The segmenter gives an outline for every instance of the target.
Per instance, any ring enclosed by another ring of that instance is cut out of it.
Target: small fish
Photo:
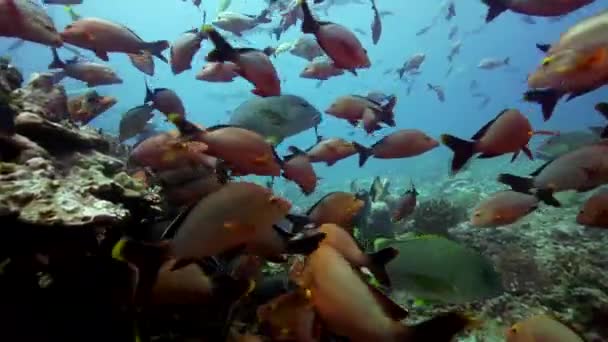
[[[119,126],[119,141],[123,142],[137,135],[143,131],[146,125],[153,116],[154,107],[150,106],[152,105],[145,104],[133,108],[124,113],[120,121]]]
[[[83,0],[43,0],[44,5],[45,4],[54,5],[78,5],[83,3]]]
[[[490,70],[498,68],[505,66],[508,66],[510,61],[510,57],[507,57],[503,59],[489,58],[485,58],[480,61],[477,66],[477,67],[481,69]]]
[[[154,109],[156,109],[167,116],[173,114],[177,114],[181,116],[181,117],[185,117],[186,113],[182,100],[179,97],[173,90],[165,88],[159,88],[151,90],[146,80],[145,84],[146,92],[144,100],[144,104],[152,103]]]
[[[302,36],[292,43],[289,51],[292,55],[303,58],[309,61],[313,61],[314,59],[320,57],[324,55],[323,49],[322,49],[314,38],[310,36]]]
[[[116,98],[109,96],[101,96],[96,90],[90,90],[84,94],[68,100],[68,111],[70,114],[70,118],[75,122],[79,122],[86,125],[93,119],[114,106],[117,102]]]
[[[201,70],[197,73],[195,77],[197,80],[209,82],[232,82],[235,78],[239,76],[239,70],[237,65],[233,63],[229,62],[210,62],[205,64]]]
[[[227,10],[231,3],[231,0],[220,0],[219,2],[218,9],[218,13],[219,13],[223,12]]]
[[[419,195],[413,183],[410,189],[405,192],[400,198],[392,215],[392,219],[394,222],[398,222],[406,218],[411,215],[414,211],[417,205],[417,196]]]
[[[528,177],[523,177],[510,174],[502,174],[498,175],[498,181],[509,186],[515,191],[526,193],[532,193],[545,203],[557,207],[561,206],[560,202],[553,197],[553,193],[570,190],[575,190],[581,192],[589,191],[608,183],[608,140],[604,139],[596,143],[582,147],[545,164],[535,171]]]
[[[506,342],[518,342],[541,341],[564,342],[583,342],[584,340],[564,324],[545,314],[531,317],[515,324],[505,331]]]
[[[137,54],[145,50],[161,60],[167,62],[166,58],[161,53],[169,47],[169,42],[165,40],[150,42],[145,42],[129,28],[107,20],[98,18],[82,18],[67,25],[61,35],[62,39],[67,43],[92,51],[101,59],[105,61],[109,60],[107,52],[119,52]]]
[[[450,21],[456,14],[455,3],[452,1],[451,0],[448,4],[445,17],[446,21]]]
[[[394,109],[397,99],[394,95],[386,104],[378,103],[366,97],[357,95],[348,95],[337,98],[324,112],[338,118],[343,119],[349,122],[352,126],[356,126],[360,120],[362,120],[365,114],[368,113],[379,116],[379,121],[380,121],[391,127],[395,127],[396,124],[394,120]]]
[[[323,139],[316,144],[309,148],[306,152],[312,162],[325,162],[329,166],[333,166],[336,162],[356,154],[357,152],[353,143],[340,138],[331,138],[327,139]]]
[[[372,9],[374,14],[374,18],[371,27],[372,36],[372,40],[374,44],[377,44],[380,38],[382,31],[382,27],[381,18],[378,9],[377,9],[375,0],[370,0],[372,5]]]
[[[427,56],[423,53],[417,53],[412,56],[405,62],[401,68],[397,69],[397,73],[398,73],[400,78],[403,78],[403,75],[407,73],[407,74],[411,74],[419,70],[419,69],[425,60]]]
[[[416,32],[416,36],[420,36],[426,34],[432,27],[432,25],[428,25],[430,26],[426,26],[421,29],[420,30]]]
[[[497,227],[512,224],[534,211],[538,208],[538,200],[535,196],[511,191],[502,191],[491,195],[480,203],[474,210],[470,222],[474,227]]]
[[[257,16],[225,11],[219,12],[216,19],[211,24],[223,30],[230,32],[239,37],[245,32],[253,29],[259,25],[265,23],[270,23],[271,19],[268,17],[270,13],[268,9],[263,9],[261,13]]]
[[[303,33],[307,33],[314,34],[317,41],[323,50],[333,61],[335,66],[347,70],[353,70],[363,68],[369,68],[371,65],[367,52],[357,38],[350,30],[343,26],[335,23],[324,21],[322,22],[315,19],[306,1],[304,0],[296,0],[301,7],[304,13],[304,17],[301,29]]]
[[[253,84],[255,87],[252,91],[253,94],[263,97],[273,96],[277,96],[281,94],[281,89],[280,80],[276,70],[272,63],[266,54],[262,51],[250,48],[233,48],[211,25],[205,25],[202,30],[207,34],[216,47],[207,56],[207,62],[232,62],[238,66],[239,74]]]
[[[207,163],[208,156],[203,153],[207,150],[207,146],[203,142],[185,141],[176,130],[171,132],[162,132],[151,136],[138,143],[131,152],[129,158],[129,162],[143,167],[147,167],[156,172],[186,168],[190,168]]]
[[[5,0],[0,2],[0,36],[17,38],[57,48],[63,45],[63,39],[57,31],[52,19],[46,12],[44,8],[34,1],[26,0]]]
[[[284,163],[282,176],[286,179],[293,181],[298,185],[304,194],[308,196],[313,193],[316,187],[318,179],[310,161],[310,157],[303,151],[294,146],[290,146],[288,149],[291,153],[291,154],[283,158]]]
[[[363,208],[364,202],[356,197],[355,195],[349,192],[331,192],[324,196],[307,211],[307,217],[314,223],[319,226],[323,224],[335,224],[345,229],[352,234],[354,224],[354,220]]]
[[[414,129],[401,129],[384,137],[370,147],[366,147],[354,142],[354,144],[359,154],[359,166],[362,167],[371,156],[380,159],[391,159],[412,157],[420,155],[429,151],[439,146],[438,142],[421,131]]]
[[[427,84],[428,89],[434,92],[436,92],[435,93],[437,97],[440,102],[445,102],[445,94],[442,87],[438,85]]]
[[[170,53],[170,63],[173,74],[176,75],[185,71],[191,69],[191,63],[194,56],[200,49],[202,41],[207,36],[197,29],[193,29],[183,33],[176,41],[171,44]]]
[[[602,228],[608,228],[608,189],[601,189],[588,198],[585,202],[579,212],[576,219],[576,223],[586,226]]]
[[[476,133],[471,137],[472,141],[468,141],[446,134],[441,135],[441,141],[454,152],[454,157],[452,161],[451,168],[452,172],[457,173],[476,153],[481,153],[480,158],[493,158],[504,154],[513,153],[513,162],[522,150],[530,160],[534,160],[532,154],[528,146],[529,141],[534,134],[554,135],[556,132],[542,131],[534,131],[528,119],[520,112],[516,109],[505,109],[498,114],[495,118],[486,124]]]
[[[309,63],[303,70],[300,74],[300,77],[309,79],[326,80],[332,77],[343,75],[344,73],[343,69],[338,68],[334,66],[333,62],[329,59],[324,57],[318,57]]]
[[[448,39],[451,40],[453,40],[456,36],[458,32],[458,27],[456,26],[452,26],[448,35]]]
[[[108,66],[101,64],[85,61],[79,61],[77,58],[69,61],[63,62],[59,57],[56,49],[52,48],[53,60],[49,65],[49,69],[62,69],[62,71],[56,75],[59,80],[66,76],[79,80],[86,83],[88,87],[92,87],[104,85],[122,84],[123,80]]]

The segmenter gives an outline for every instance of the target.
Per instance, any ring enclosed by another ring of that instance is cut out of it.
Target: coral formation
[[[455,226],[466,219],[467,214],[466,209],[454,202],[444,199],[432,199],[421,202],[412,215],[413,223],[413,230],[422,234],[448,235],[448,229]]]

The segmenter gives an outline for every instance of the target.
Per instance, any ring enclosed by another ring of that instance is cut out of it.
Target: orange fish
[[[435,140],[419,130],[413,129],[401,129],[386,136],[368,148],[357,143],[353,143],[359,154],[359,166],[362,167],[371,156],[381,159],[386,159],[403,158],[417,156],[427,152],[437,147],[440,144]]]
[[[284,157],[283,173],[283,177],[296,183],[305,195],[309,195],[315,190],[317,183],[317,177],[310,161],[310,157],[305,152],[300,150],[296,147],[290,145],[289,150],[292,154]]]
[[[506,330],[506,342],[543,342],[547,341],[556,342],[583,342],[584,340],[575,333],[568,327],[547,315],[537,315],[517,323],[510,328]]]
[[[319,162],[325,162],[328,166],[332,166],[338,161],[351,156],[357,153],[353,143],[340,138],[329,138],[321,141],[307,150],[306,152],[310,159],[310,161],[314,163]]]
[[[483,200],[474,210],[473,214],[470,221],[473,226],[480,227],[495,227],[512,224],[532,212],[538,208],[538,199],[532,195],[510,191],[500,191]]]
[[[343,228],[352,233],[355,218],[363,207],[364,206],[364,202],[356,197],[354,194],[346,192],[332,192],[323,197],[307,211],[307,215],[309,219],[317,225],[321,225],[327,223],[333,223]]]
[[[590,197],[584,204],[578,214],[576,219],[577,223],[587,226],[603,228],[608,228],[608,189],[601,189]]]

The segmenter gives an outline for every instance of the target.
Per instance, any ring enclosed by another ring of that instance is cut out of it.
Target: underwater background
[[[544,206],[512,225],[498,228],[475,228],[467,221],[477,204],[488,195],[507,188],[495,180],[498,173],[529,174],[545,163],[541,160],[530,161],[522,155],[513,163],[510,155],[489,159],[476,159],[455,176],[450,174],[451,150],[442,146],[423,155],[400,159],[371,159],[361,168],[355,156],[332,165],[314,164],[319,181],[315,192],[307,197],[296,184],[280,178],[274,181],[273,192],[292,201],[296,212],[303,213],[330,192],[366,190],[380,183],[386,205],[372,204],[367,225],[391,226],[383,229],[405,235],[409,232],[442,236],[478,252],[488,260],[501,279],[474,273],[488,265],[468,255],[461,261],[445,246],[447,263],[431,262],[420,267],[434,268],[432,274],[450,274],[449,284],[437,284],[436,298],[425,301],[398,289],[391,297],[410,309],[410,317],[425,318],[453,309],[463,309],[482,319],[483,327],[458,337],[458,341],[504,341],[504,328],[531,315],[550,312],[590,341],[608,341],[608,236],[605,230],[580,226],[575,221],[579,208],[591,194],[570,192],[557,195],[563,207]],[[353,30],[359,29],[366,34],[356,33],[369,55],[373,67],[326,80],[318,87],[317,81],[298,77],[307,61],[286,53],[271,58],[281,80],[282,93],[301,96],[322,112],[339,96],[374,91],[397,95],[398,101],[394,110],[397,127],[389,127],[370,135],[340,119],[324,114],[318,129],[322,137],[340,137],[368,146],[396,129],[416,128],[437,139],[446,132],[459,137],[469,137],[505,108],[516,108],[528,118],[534,129],[561,132],[587,129],[591,126],[604,126],[607,122],[592,109],[597,103],[608,100],[608,91],[604,88],[558,105],[551,120],[544,122],[539,104],[524,101],[522,95],[528,88],[526,79],[544,57],[535,44],[557,42],[561,33],[582,19],[606,9],[605,1],[597,1],[556,20],[534,16],[534,23],[522,20],[523,15],[508,11],[489,23],[484,22],[487,7],[479,1],[456,1],[457,15],[450,20],[435,19],[446,4],[438,0],[416,1],[377,0],[378,9],[393,13],[382,18],[383,31],[379,44],[373,45],[369,27],[373,16],[369,1],[352,1],[315,13],[322,19],[330,19]],[[201,49],[194,57],[191,70],[175,76],[168,66],[157,60],[155,76],[148,77],[133,67],[125,54],[112,54],[108,64],[123,80],[123,84],[95,87],[99,94],[117,97],[117,104],[87,124],[110,136],[117,136],[122,115],[131,108],[142,104],[145,96],[145,78],[152,88],[169,88],[177,93],[185,105],[188,120],[206,127],[229,122],[233,109],[255,96],[250,91],[251,85],[241,77],[228,84],[195,81],[193,74],[205,64],[205,56],[214,46],[209,40],[204,40]],[[204,0],[199,10],[189,1],[167,0],[86,0],[75,9],[80,15],[104,18],[126,25],[143,37],[172,40],[187,30],[202,27],[203,8],[209,21],[217,15],[217,1]],[[9,50],[15,39],[0,37],[0,55],[6,55],[26,81],[30,74],[47,71],[53,55],[48,47],[31,43]],[[295,40],[302,35],[298,25],[284,33],[277,42],[266,25],[262,24],[238,39],[228,39],[238,45],[261,48]],[[407,222],[394,225],[386,215],[387,204],[409,189],[412,183],[419,193],[417,209]],[[275,149],[283,157],[291,144],[305,150],[317,142],[312,129],[288,138]],[[423,53],[427,56],[418,74],[400,79],[396,70],[415,53]],[[257,15],[268,4],[261,0],[232,0],[230,11]],[[60,30],[72,21],[63,6],[48,6],[46,11]],[[69,96],[86,93],[87,86],[73,78],[61,81]],[[479,61],[485,58],[507,59],[509,65],[491,70],[477,68]],[[29,181],[2,188],[5,193],[35,186],[37,174],[33,173]],[[169,131],[175,126],[158,113],[152,120],[160,131]],[[447,59],[452,41],[462,41],[461,51],[451,62]],[[445,93],[445,102],[440,102],[426,84],[440,85]],[[500,296],[478,300],[494,291],[493,281],[499,281],[504,289]],[[148,198],[141,203],[126,205],[145,217]],[[534,136],[529,144],[533,153],[546,137]],[[248,176],[242,178],[265,185],[268,177]],[[476,92],[489,96],[489,103],[482,106]],[[65,60],[72,56],[71,52],[59,48],[59,55]],[[466,293],[464,301],[451,296],[452,292]],[[459,27],[454,39],[447,39],[453,26]],[[431,23],[431,27],[426,34],[415,34]],[[371,249],[374,241],[362,241],[363,245]],[[470,87],[472,80],[479,84],[474,92]],[[489,282],[480,284],[479,276]],[[95,58],[88,51],[83,54]]]

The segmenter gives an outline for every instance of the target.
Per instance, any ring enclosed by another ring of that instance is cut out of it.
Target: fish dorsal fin
[[[374,297],[377,303],[381,306],[384,313],[396,321],[400,321],[408,317],[409,313],[407,310],[396,303],[387,296],[381,291],[372,285],[367,283],[368,288],[370,292]]]
[[[377,107],[382,107],[382,104],[368,97],[360,95],[350,95],[353,97],[365,100],[373,104],[379,106]]]
[[[338,192],[330,192],[321,198],[314,204],[309,209],[306,213],[307,217],[308,216],[313,212],[315,208],[321,204],[325,199],[337,193]]]
[[[263,52],[259,50],[254,48],[249,48],[245,47],[243,48],[235,48],[235,51],[239,53],[240,54],[251,52]]]
[[[505,109],[499,113],[495,118],[487,123],[476,133],[471,137],[471,140],[479,140],[486,132],[497,119],[506,112],[509,110],[507,109]]]
[[[530,174],[530,176],[535,177],[539,175],[546,167],[554,161],[556,160],[554,159],[552,159],[544,164],[536,170]]]
[[[223,124],[217,124],[219,125],[210,126],[212,127],[208,127],[204,130],[211,132],[211,131],[215,131],[220,129],[232,127],[237,127],[242,128],[240,127],[235,125]]]
[[[536,46],[538,49],[544,53],[547,53],[551,47],[551,45],[549,44],[545,44],[537,43]]]

